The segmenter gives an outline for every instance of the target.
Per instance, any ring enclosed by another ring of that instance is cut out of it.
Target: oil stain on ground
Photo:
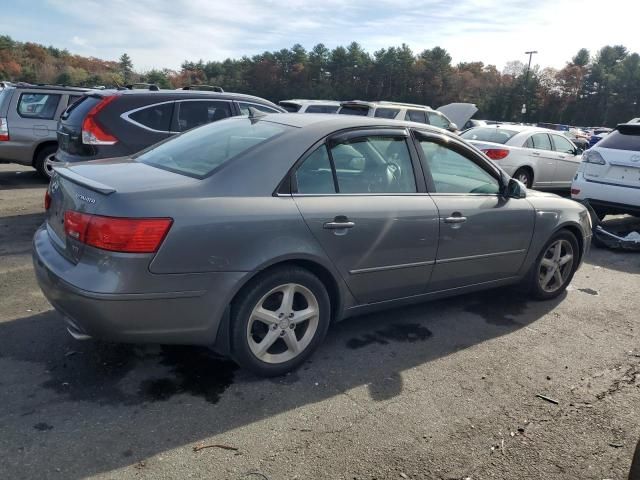
[[[409,324],[395,324],[374,332],[365,334],[360,337],[353,338],[347,341],[347,347],[351,349],[359,349],[373,344],[386,345],[392,342],[407,342],[411,343],[419,341],[424,341],[428,339],[432,336],[432,331],[421,325],[414,322]]]
[[[595,296],[599,295],[598,291],[588,288],[581,288],[577,290],[581,291],[580,292]]]
[[[464,310],[482,317],[487,323],[499,326],[517,326],[521,325],[514,319],[523,314],[527,306],[526,298],[517,292],[511,291],[507,291],[499,293],[492,291],[488,291],[481,294],[474,295],[479,299],[465,306]]]
[[[143,381],[140,386],[140,395],[148,401],[165,401],[177,394],[187,393],[195,396],[199,396],[211,403],[217,403],[221,395],[232,383],[237,365],[230,360],[219,357],[210,350],[205,348],[187,347],[172,347],[162,347],[162,357],[161,364],[170,367],[172,376],[150,379]]]

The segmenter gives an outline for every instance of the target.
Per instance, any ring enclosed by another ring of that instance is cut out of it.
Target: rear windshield
[[[467,140],[473,140],[503,144],[504,144],[519,132],[516,131],[493,127],[474,127],[462,133],[461,137]]]
[[[338,113],[340,114],[351,115],[367,116],[369,108],[370,107],[362,106],[342,106],[342,107]]]
[[[85,95],[74,103],[68,106],[61,116],[61,120],[68,120],[69,123],[76,124],[81,124],[87,114],[95,105],[101,101],[101,97]]]
[[[278,104],[288,112],[295,113],[299,111],[301,107],[301,106],[296,104],[290,103],[280,102],[280,104]]]
[[[621,126],[603,138],[597,145],[598,147],[605,148],[632,151],[640,151],[640,125],[636,126],[630,127]]]
[[[212,123],[193,129],[150,148],[134,157],[137,161],[159,168],[197,178],[203,178],[211,174],[214,170],[234,157],[281,134],[292,127],[263,121],[257,121],[247,118],[233,118]]]

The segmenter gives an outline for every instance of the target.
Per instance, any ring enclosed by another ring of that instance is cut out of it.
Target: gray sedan
[[[590,246],[591,226],[587,210],[577,202],[525,189],[462,139],[422,124],[355,116],[266,114],[252,110],[251,116],[225,120],[191,130],[132,157],[81,163],[57,168],[44,200],[48,218],[34,236],[34,265],[41,288],[54,307],[64,316],[69,332],[78,339],[94,338],[125,342],[149,342],[210,345],[260,375],[280,375],[300,365],[319,346],[330,324],[357,314],[484,289],[521,283],[538,299],[551,299],[564,291]]]

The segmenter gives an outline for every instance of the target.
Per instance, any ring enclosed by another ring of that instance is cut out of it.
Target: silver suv
[[[34,167],[42,177],[49,178],[47,171],[50,167],[51,159],[56,152],[58,147],[56,131],[57,123],[63,111],[83,95],[89,89],[70,87],[46,85],[12,84],[6,83],[0,90],[0,163],[15,163]]]

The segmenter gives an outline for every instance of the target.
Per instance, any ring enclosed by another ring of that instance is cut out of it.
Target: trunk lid
[[[469,121],[478,110],[475,104],[467,103],[452,103],[440,107],[436,110],[447,116],[451,122],[455,123],[460,129]]]
[[[50,237],[57,250],[70,261],[77,263],[81,258],[86,246],[66,235],[64,222],[65,212],[71,210],[82,213],[114,217],[162,217],[167,215],[164,207],[176,194],[176,190],[191,190],[200,184],[199,180],[156,168],[127,158],[122,158],[85,162],[57,167],[49,186],[50,206],[46,213],[46,226]]]

